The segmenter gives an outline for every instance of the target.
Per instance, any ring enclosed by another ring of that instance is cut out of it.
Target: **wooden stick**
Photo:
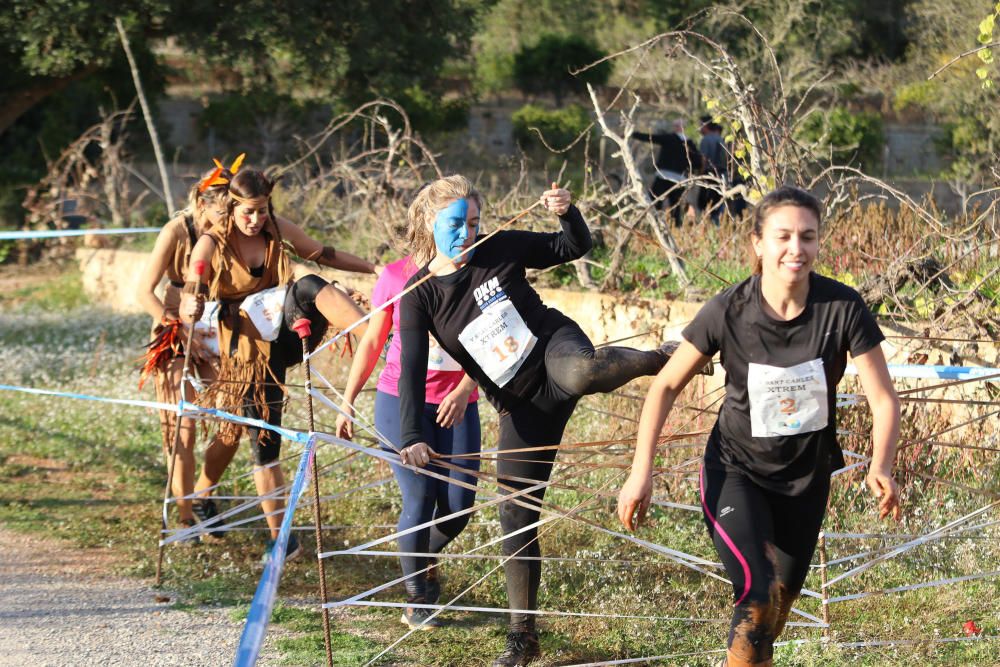
[[[177,449],[180,443],[180,435],[182,420],[182,413],[179,409],[176,417],[173,440],[169,453],[168,475],[164,493],[164,504],[161,521],[161,536],[158,542],[158,554],[155,578],[155,585],[160,587],[162,580],[162,567],[164,550],[163,535],[167,528],[167,516],[168,512],[167,503],[170,497],[175,465]],[[196,322],[191,322],[188,331],[184,353],[184,360],[179,388],[180,401],[183,401],[189,373],[191,350]],[[205,269],[205,262],[200,260],[195,262],[193,267],[196,275],[200,277]]]

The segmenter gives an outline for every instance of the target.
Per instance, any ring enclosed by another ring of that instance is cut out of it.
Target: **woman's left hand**
[[[436,415],[436,423],[443,428],[450,428],[458,425],[463,421],[468,404],[470,393],[465,392],[460,384],[448,394],[441,402],[438,407]]]
[[[571,193],[567,190],[563,188],[559,188],[554,182],[552,188],[546,191],[541,195],[540,200],[544,207],[557,215],[562,216],[567,212],[572,200]]]
[[[872,468],[866,478],[866,482],[873,495],[879,500],[879,514],[881,520],[891,514],[894,520],[898,522],[901,518],[901,508],[899,502],[898,486],[891,474]]]

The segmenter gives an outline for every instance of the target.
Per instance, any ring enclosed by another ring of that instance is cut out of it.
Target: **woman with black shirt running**
[[[451,176],[434,182],[420,192],[407,212],[413,245],[433,248],[433,259],[412,276],[409,286],[430,274],[434,276],[405,295],[401,302],[402,371],[399,382],[402,458],[404,464],[427,465],[435,456],[422,434],[429,332],[481,387],[500,414],[498,472],[500,492],[507,494],[548,482],[556,449],[516,453],[524,448],[558,445],[578,399],[587,394],[610,391],[639,376],[656,374],[670,356],[665,350],[641,351],[621,346],[596,349],[577,324],[557,310],[546,307],[526,279],[526,268],[542,269],[582,257],[592,246],[589,229],[566,189],[552,188],[541,195],[541,204],[560,217],[561,232],[499,231],[470,251],[479,231],[481,197],[463,176]],[[541,572],[536,526],[543,497],[544,486],[520,497],[522,504],[511,500],[500,504],[500,521],[505,536],[503,554],[512,557],[504,563],[511,620],[506,647],[493,666],[508,667],[526,664],[540,655],[534,615],[524,612],[536,609]]]
[[[643,407],[632,471],[619,496],[618,516],[627,529],[634,530],[651,504],[652,470],[657,438],[676,398],[702,364],[719,351],[726,374],[726,397],[708,442],[700,475],[700,494],[705,523],[734,588],[734,607],[725,666],[772,665],[773,643],[782,630],[808,571],[828,501],[831,472],[845,465],[836,437],[836,389],[851,354],[873,416],[873,456],[866,482],[879,501],[880,516],[900,517],[897,487],[892,474],[899,429],[899,405],[879,342],[885,338],[859,295],[849,287],[811,272],[819,247],[820,205],[810,193],[784,186],[764,197],[754,210],[752,243],[758,259],[755,275],[713,297],[682,333],[684,340],[652,384]]]

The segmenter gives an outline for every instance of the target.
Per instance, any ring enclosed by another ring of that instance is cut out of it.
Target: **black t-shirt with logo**
[[[554,331],[572,321],[559,311],[545,306],[526,278],[525,268],[546,268],[582,257],[593,246],[590,232],[578,209],[572,205],[560,219],[562,231],[554,233],[501,230],[476,248],[470,261],[455,273],[431,278],[403,297],[400,304],[401,372],[399,384],[402,447],[424,440],[421,425],[424,402],[429,332],[478,384],[498,411],[509,410],[535,394],[545,378],[544,347]],[[425,277],[429,270],[424,266],[408,280],[407,286]]]
[[[836,440],[836,387],[845,372],[848,351],[853,357],[868,352],[885,338],[857,291],[834,280],[811,273],[807,304],[801,314],[789,321],[779,321],[764,313],[759,274],[723,291],[708,302],[681,334],[706,356],[721,352],[721,363],[726,371],[726,396],[706,448],[705,465],[735,469],[748,475],[757,484],[785,495],[800,495],[816,478],[844,465],[842,453]]]

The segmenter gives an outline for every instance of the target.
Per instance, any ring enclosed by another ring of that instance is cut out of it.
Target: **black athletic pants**
[[[286,294],[282,325],[278,338],[272,342],[269,366],[271,372],[264,387],[264,396],[268,407],[267,422],[277,426],[281,425],[285,397],[283,387],[286,377],[287,368],[302,362],[302,344],[298,334],[290,328],[298,318],[306,317],[311,321],[310,350],[321,341],[328,327],[328,323],[315,304],[318,293],[329,284],[317,275],[308,275],[293,283]],[[273,431],[251,427],[247,427],[254,459],[256,465],[264,465],[277,459],[280,454],[281,437]],[[251,386],[244,399],[243,414],[248,418],[263,419],[261,411],[252,398],[256,393]]]
[[[734,609],[728,643],[734,655],[751,664],[771,659],[773,642],[783,628],[792,604],[797,597],[807,576],[826,509],[830,484],[829,476],[821,473],[807,492],[797,496],[786,496],[759,486],[743,474],[708,464],[703,467],[700,476],[700,493],[705,523],[734,589]]]
[[[510,493],[510,489],[521,490],[549,480],[556,453],[556,449],[522,452],[512,450],[559,444],[565,428],[580,397],[590,394],[611,391],[639,376],[657,374],[668,358],[660,351],[642,351],[624,347],[605,347],[597,350],[576,323],[567,323],[553,334],[546,347],[544,360],[546,377],[535,398],[500,414],[498,472],[501,493]],[[545,491],[543,487],[517,498],[529,507],[508,500],[500,505],[500,520],[504,536],[503,555],[518,555],[506,561],[505,570],[509,608],[513,610],[533,610],[537,608],[537,598],[541,575],[540,549],[537,540],[537,527],[521,530],[539,521],[540,507]],[[511,631],[534,630],[534,615],[511,612]]]

